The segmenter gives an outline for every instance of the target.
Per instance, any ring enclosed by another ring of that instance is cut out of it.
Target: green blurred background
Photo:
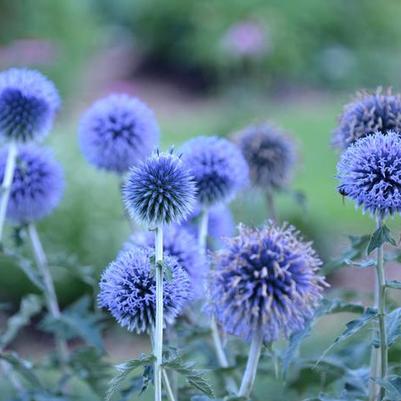
[[[81,113],[94,99],[112,92],[125,92],[142,98],[154,109],[162,127],[162,147],[178,146],[189,137],[201,134],[229,135],[251,122],[269,120],[279,124],[296,139],[300,155],[292,190],[304,193],[306,200],[301,206],[292,193],[281,194],[277,199],[280,217],[296,224],[313,240],[326,261],[345,243],[345,233],[370,232],[373,226],[368,216],[364,216],[348,202],[344,203],[336,191],[335,169],[337,154],[330,148],[330,136],[343,105],[357,89],[391,86],[398,91],[401,81],[401,3],[397,0],[304,0],[300,2],[289,0],[96,0],[0,0],[0,67],[28,66],[40,69],[54,80],[63,97],[63,108],[47,144],[54,149],[66,172],[67,187],[64,200],[56,212],[39,225],[46,248],[57,259],[68,257],[70,265],[92,265],[100,272],[113,258],[130,230],[123,214],[117,177],[94,169],[84,161],[77,143],[77,127]],[[266,217],[263,196],[246,191],[232,205],[236,220],[259,225]],[[11,265],[1,271],[1,292],[3,298],[18,300],[21,293],[29,290],[29,284],[21,273]],[[73,300],[83,287],[74,281],[61,281],[59,289],[65,303]],[[55,275],[65,274],[56,269]]]

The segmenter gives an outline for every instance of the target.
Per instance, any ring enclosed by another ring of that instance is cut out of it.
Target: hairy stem
[[[262,348],[263,342],[263,333],[259,330],[253,334],[251,345],[248,358],[247,365],[242,378],[240,389],[237,396],[242,397],[249,398],[251,394],[256,376],[257,370]]]
[[[386,284],[384,266],[384,249],[382,244],[377,250],[377,254],[376,275],[377,283],[375,287],[376,291],[375,299],[377,303],[378,317],[379,347],[379,352],[377,356],[372,355],[372,360],[378,364],[380,361],[380,369],[373,367],[374,371],[370,372],[376,376],[378,372],[381,380],[385,379],[387,375],[388,357],[388,348],[387,341],[386,324],[385,320],[386,316],[385,295],[386,289]],[[380,401],[384,398],[385,392],[384,388],[380,386],[380,391],[375,387],[372,388],[373,393],[369,397],[374,400],[376,399]],[[382,217],[379,217],[377,221],[377,228],[381,228],[383,223]],[[371,353],[375,352],[374,348]]]
[[[154,369],[155,401],[162,401],[162,364],[163,342],[163,229],[161,225],[156,228],[155,241],[156,285],[156,316],[154,340],[154,354],[156,358]]]
[[[277,215],[276,210],[273,193],[272,190],[268,190],[266,193],[266,201],[268,214],[268,218],[272,220],[273,222],[277,222]]]
[[[17,153],[17,145],[15,142],[11,142],[8,148],[8,152],[4,176],[3,181],[1,187],[0,212],[0,245],[2,242],[3,234],[6,215],[9,198],[15,169]]]
[[[49,270],[47,258],[40,240],[38,233],[34,224],[30,223],[28,226],[28,232],[37,266],[43,280],[44,288],[44,293],[50,314],[55,320],[59,320],[61,317],[61,313],[57,298],[53,281]],[[68,360],[68,349],[66,341],[58,335],[56,335],[55,339],[58,356],[61,363],[64,367]]]
[[[211,330],[213,343],[217,357],[218,362],[221,367],[225,368],[229,367],[228,361],[220,336],[217,323],[215,318],[216,317],[212,316],[211,321]],[[198,241],[200,254],[206,254],[207,247],[208,225],[208,212],[207,208],[204,208],[201,213],[199,225]],[[228,390],[234,393],[237,391],[237,385],[232,377],[225,377],[225,383]]]

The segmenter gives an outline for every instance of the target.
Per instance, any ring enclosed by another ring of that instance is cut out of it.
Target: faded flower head
[[[7,218],[13,222],[19,224],[27,223],[38,220],[50,214],[59,203],[62,197],[64,188],[64,180],[62,168],[49,151],[33,145],[24,145],[19,148],[17,157],[15,170],[11,188],[7,211]],[[0,153],[0,182],[2,182],[4,177],[8,151],[6,147]]]
[[[9,141],[26,142],[37,139],[40,139],[47,135],[52,126],[55,114],[60,106],[60,99],[57,90],[52,82],[39,72],[34,70],[13,68],[0,73],[0,137],[4,140]]]
[[[185,167],[180,158],[172,153],[165,153],[155,152],[152,156],[137,166],[132,168],[128,176],[123,189],[123,195],[126,206],[130,214],[135,218],[150,225],[168,224],[181,221],[190,213],[193,207],[196,192],[195,188],[195,184],[189,170]]]
[[[337,177],[339,181],[338,189],[341,194],[351,199],[364,210],[376,215],[386,216],[401,211],[401,139],[398,133],[392,132],[385,134],[379,132],[361,139],[356,142],[344,151],[337,166]]]
[[[196,298],[203,296],[206,275],[208,268],[207,262],[205,256],[200,253],[196,237],[181,226],[172,225],[165,228],[164,233],[163,247],[165,254],[176,258],[178,263],[188,274],[191,281],[192,290]],[[128,250],[136,246],[141,246],[154,247],[154,233],[150,232],[137,232],[131,236],[128,242],[124,245],[124,249]]]
[[[401,133],[401,96],[392,94],[390,88],[383,92],[380,87],[373,93],[362,92],[358,94],[357,98],[352,102],[346,105],[342,114],[339,119],[338,125],[333,134],[333,144],[342,150],[345,149],[357,140],[370,134],[380,131],[386,133],[391,130]]]
[[[159,127],[153,112],[149,107],[138,99],[124,94],[114,94],[98,100],[86,111],[81,120],[79,130],[79,140],[82,151],[86,159],[96,167],[121,174],[126,172],[132,166],[149,156],[159,140]]]
[[[240,151],[236,145],[223,138],[215,137],[204,137],[200,136],[187,142],[182,149],[183,153],[182,157],[185,164],[190,170],[195,179],[197,190],[197,197],[200,205],[211,206],[229,201],[235,196],[237,192],[247,184],[248,180],[248,166]]]
[[[129,250],[120,253],[115,261],[110,264],[103,273],[99,284],[100,290],[98,297],[99,306],[108,310],[121,326],[138,333],[148,332],[155,326],[156,302],[156,284],[154,272],[153,250],[149,248],[133,247]],[[164,324],[171,324],[180,313],[190,297],[190,283],[188,275],[173,257],[166,256],[164,264],[171,273],[171,278],[163,280],[163,298]]]
[[[266,190],[272,189],[274,190],[281,189],[287,185],[291,177],[292,170],[294,166],[296,159],[295,143],[292,139],[270,124],[266,123],[262,124],[250,126],[242,131],[237,135],[237,139],[242,152],[249,166],[251,180],[255,186],[258,186]]]
[[[227,332],[249,340],[255,331],[261,331],[266,342],[276,341],[282,334],[287,337],[304,327],[306,321],[312,317],[326,284],[323,277],[316,275],[321,263],[310,243],[304,242],[294,227],[286,225],[277,228],[270,222],[264,228],[256,229],[239,226],[239,235],[229,241],[226,248],[216,253],[215,259],[216,269],[212,274],[210,281],[211,300],[213,300],[212,309],[217,319]]]

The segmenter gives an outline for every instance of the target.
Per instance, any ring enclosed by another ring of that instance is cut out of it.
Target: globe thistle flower
[[[123,189],[123,195],[124,201],[129,212],[132,217],[149,225],[169,224],[174,222],[178,222],[186,218],[193,208],[196,193],[195,184],[191,175],[187,168],[185,167],[180,158],[172,153],[161,153],[158,151],[138,166],[131,169]]]
[[[164,233],[163,250],[165,255],[175,257],[178,263],[188,274],[191,281],[191,286],[196,298],[200,297],[203,293],[206,275],[208,267],[205,257],[199,251],[197,240],[195,236],[182,227],[176,225],[172,225],[165,228]],[[155,241],[153,232],[138,232],[132,235],[127,243],[123,247],[124,250],[128,250],[138,246],[152,247]]]
[[[148,332],[155,326],[156,304],[156,284],[154,270],[153,249],[140,247],[132,247],[129,251],[121,252],[115,261],[110,264],[102,274],[100,282],[100,292],[98,298],[99,306],[108,310],[121,326],[138,333]],[[164,324],[171,324],[180,313],[190,297],[190,283],[188,275],[178,263],[176,259],[167,255],[163,263],[171,272],[171,278],[164,280],[163,287]]]
[[[354,101],[346,105],[342,114],[339,118],[339,122],[337,127],[333,134],[333,145],[343,150],[360,138],[378,131],[385,133],[388,131],[393,130],[397,132],[401,132],[401,96],[392,94],[390,88],[383,92],[380,87],[374,93],[360,92]]]
[[[265,123],[248,127],[237,135],[236,139],[243,154],[249,166],[251,180],[255,186],[260,187],[265,190],[278,190],[284,188],[289,182],[296,159],[295,145],[292,139],[285,135],[272,125]]]
[[[360,139],[348,148],[343,153],[337,166],[337,177],[339,181],[338,190],[341,194],[353,200],[357,206],[362,207],[363,211],[367,211],[374,215],[379,215],[383,217],[401,211],[401,139],[398,133],[392,132],[385,134],[378,132],[376,134]]]
[[[54,116],[60,105],[60,99],[54,84],[38,71],[13,68],[0,73],[0,137],[5,141],[27,142],[36,139],[40,139],[47,135],[51,128],[53,123]]]
[[[239,235],[229,241],[226,248],[218,252],[215,257],[216,269],[212,273],[210,284],[211,298],[213,302],[212,309],[217,319],[222,325],[226,332],[239,336],[246,340],[250,340],[255,332],[262,333],[265,342],[275,341],[282,335],[287,337],[304,327],[305,322],[312,317],[326,283],[323,277],[319,277],[316,273],[321,263],[310,244],[304,242],[294,227],[286,225],[277,228],[270,222],[264,228],[256,229],[239,226]]]
[[[43,149],[33,145],[24,145],[19,148],[16,162],[16,166],[11,187],[9,200],[7,208],[7,218],[13,222],[19,224],[29,223],[40,219],[50,214],[59,203],[62,197],[64,188],[64,180],[62,168],[49,151]],[[0,153],[0,182],[4,178],[8,149],[3,149]]]
[[[219,241],[223,238],[232,236],[235,229],[234,219],[231,210],[225,204],[221,204],[211,207],[208,211],[208,236],[215,240]],[[185,229],[191,233],[196,237],[198,236],[198,225],[201,212],[201,208],[196,207],[187,219],[182,225]]]
[[[213,137],[197,137],[187,142],[183,148],[183,161],[190,170],[194,177],[196,182],[198,202],[202,205],[208,207],[231,200],[239,190],[247,184],[248,180],[248,167],[246,162],[237,146],[223,138]]]
[[[121,174],[127,172],[130,167],[149,156],[153,149],[158,144],[159,136],[159,127],[153,112],[148,106],[136,98],[121,94],[113,94],[97,101],[86,111],[81,120],[79,128],[79,138],[81,149],[88,162],[99,168]]]

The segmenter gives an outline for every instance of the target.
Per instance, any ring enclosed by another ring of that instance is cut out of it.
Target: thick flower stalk
[[[153,111],[144,103],[138,99],[124,94],[113,94],[96,101],[82,116],[79,128],[79,141],[82,152],[87,161],[96,167],[119,174],[124,174],[133,166],[147,158],[158,144],[159,138],[159,127]]]
[[[343,112],[339,118],[337,127],[334,132],[332,141],[333,145],[342,150],[344,150],[359,139],[379,131],[386,133],[389,131],[401,132],[401,96],[398,94],[392,94],[391,89],[383,90],[379,87],[374,93],[362,92],[357,94],[355,100],[345,106]]]
[[[337,176],[339,180],[338,190],[342,195],[351,199],[365,211],[369,212],[377,221],[377,228],[382,230],[385,218],[399,212],[401,208],[401,138],[398,133],[392,132],[385,133],[378,132],[359,140],[349,147],[343,154],[337,166]],[[371,376],[375,379],[378,371],[381,379],[385,378],[387,373],[388,355],[386,331],[386,315],[385,296],[386,282],[384,268],[384,252],[382,243],[377,250],[377,254],[375,296],[376,307],[378,311],[378,327],[380,347],[380,369],[377,369],[376,363],[379,359],[374,348],[372,348],[372,357]],[[377,387],[372,385],[370,399],[376,399]],[[378,398],[383,399],[383,389]]]
[[[242,397],[249,397],[255,377],[262,344],[271,343],[283,336],[288,337],[293,333],[302,329],[308,320],[312,318],[316,307],[321,299],[323,290],[326,285],[325,279],[317,274],[321,263],[310,243],[304,242],[294,227],[286,225],[279,227],[270,222],[264,228],[256,229],[239,226],[239,235],[228,241],[226,247],[215,254],[216,269],[211,273],[210,288],[212,302],[211,307],[218,321],[226,332],[240,337],[251,342],[249,358],[238,395]]]
[[[156,316],[154,332],[154,353],[156,358],[154,375],[155,391],[155,401],[161,401],[162,395],[162,372],[163,330],[164,311],[163,304],[163,273],[164,269],[163,254],[163,225],[173,223],[177,223],[186,218],[192,210],[196,194],[195,184],[191,175],[180,159],[172,153],[163,153],[157,152],[139,165],[131,169],[123,189],[123,195],[126,206],[131,216],[155,230],[156,308]]]
[[[41,139],[48,134],[52,126],[55,114],[60,105],[60,99],[57,91],[53,83],[40,73],[32,70],[14,68],[0,73],[0,140],[8,144],[8,155],[2,180],[0,199],[0,244],[2,240],[4,225],[16,161],[18,144]]]
[[[271,124],[265,123],[247,127],[236,135],[236,140],[248,164],[249,168],[251,182],[254,186],[262,189],[266,194],[267,205],[269,210],[269,218],[276,220],[276,215],[274,201],[274,193],[287,187],[291,179],[296,160],[296,153],[295,144],[293,140]]]

